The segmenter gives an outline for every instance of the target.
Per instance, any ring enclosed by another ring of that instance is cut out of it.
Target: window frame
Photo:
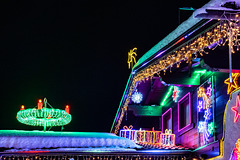
[[[178,132],[180,132],[186,129],[190,126],[191,126],[192,122],[192,117],[191,102],[191,95],[189,91],[188,93],[181,98],[178,102]],[[186,98],[187,97],[188,97],[188,101],[189,107],[188,105],[189,109],[189,115],[190,121],[189,119],[189,124],[188,124],[185,126],[181,128],[180,127],[180,104],[182,104],[181,102],[183,101],[184,102]]]
[[[170,113],[170,117],[171,121],[170,119],[171,125],[171,130],[173,133],[172,126],[172,108],[170,108],[162,114],[162,133],[165,133],[163,125],[164,124],[163,120],[164,122],[164,117],[169,111]]]

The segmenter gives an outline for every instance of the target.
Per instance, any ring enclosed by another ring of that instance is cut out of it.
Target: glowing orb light
[[[141,102],[143,98],[143,97],[142,93],[141,93],[137,91],[132,95],[132,101],[135,103],[141,103]]]

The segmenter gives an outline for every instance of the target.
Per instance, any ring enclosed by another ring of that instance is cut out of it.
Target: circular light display
[[[17,114],[17,120],[22,123],[27,125],[38,126],[47,126],[45,127],[60,126],[67,125],[71,120],[72,118],[70,114],[69,114],[64,110],[56,109],[44,108],[40,110],[38,109],[32,108],[34,109],[30,109],[20,110]]]
[[[47,108],[47,102],[45,102],[44,108],[41,101],[39,101],[38,106],[39,107],[35,108],[25,109],[21,107],[20,111],[18,111],[17,116],[17,120],[22,123],[27,125],[36,126],[43,126],[45,131],[46,129],[46,127],[61,126],[66,125],[72,120],[72,116],[69,113],[69,106],[67,107],[68,111],[64,110],[51,108]]]
[[[141,93],[137,91],[132,95],[132,101],[135,103],[141,103],[141,102],[143,98],[143,97],[142,93]]]

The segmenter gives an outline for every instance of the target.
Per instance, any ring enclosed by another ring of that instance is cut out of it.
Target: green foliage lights
[[[47,105],[45,105],[44,108],[40,109],[34,108],[26,109],[22,109],[17,113],[17,117],[16,117],[18,121],[24,124],[34,126],[42,126],[44,127],[44,131],[46,131],[46,127],[60,126],[67,125],[72,120],[72,116],[64,110],[51,108],[47,108]],[[44,103],[47,104],[47,102]],[[46,101],[45,99],[44,101]]]

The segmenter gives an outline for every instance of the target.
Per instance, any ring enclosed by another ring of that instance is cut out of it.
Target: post
[[[229,37],[229,78],[230,76],[229,82],[232,83],[233,82],[232,77],[232,30],[231,26],[230,26]],[[231,25],[232,24],[228,24],[230,25]]]

